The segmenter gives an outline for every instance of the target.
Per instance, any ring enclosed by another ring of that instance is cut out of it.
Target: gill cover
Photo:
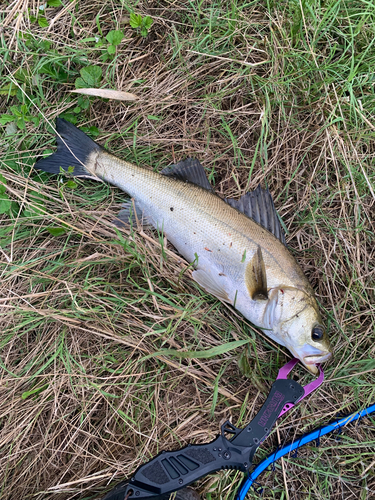
[[[263,321],[265,328],[271,330],[276,340],[284,345],[313,373],[318,372],[314,364],[328,360],[331,356],[331,348],[328,337],[323,326],[318,306],[314,297],[302,290],[291,287],[278,287],[269,291],[269,299],[264,314]],[[269,331],[265,332],[271,336]],[[319,335],[316,334],[319,329]]]

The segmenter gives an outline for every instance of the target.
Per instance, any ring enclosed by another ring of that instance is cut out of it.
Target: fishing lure
[[[277,419],[283,415],[309,394],[321,385],[324,379],[324,373],[318,364],[319,376],[304,387],[287,377],[299,360],[293,359],[280,369],[277,377],[263,406],[250,423],[242,430],[227,421],[221,426],[221,432],[216,439],[207,444],[189,445],[181,449],[173,451],[163,451],[146,464],[140,466],[132,477],[128,481],[121,483],[105,496],[104,500],[134,500],[169,498],[170,494],[185,487],[210,473],[223,469],[233,469],[248,473],[255,453],[260,444],[266,439]],[[232,435],[230,439],[226,438],[226,434]]]

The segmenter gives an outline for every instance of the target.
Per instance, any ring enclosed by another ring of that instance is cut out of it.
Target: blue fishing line
[[[275,461],[302,446],[312,441],[321,439],[320,437],[339,429],[349,423],[353,422],[374,412],[375,412],[375,403],[365,409],[358,412],[342,418],[309,433],[303,436],[299,439],[282,447],[258,464],[249,476],[244,480],[237,493],[235,500],[244,500],[246,495],[258,476],[270,465]]]

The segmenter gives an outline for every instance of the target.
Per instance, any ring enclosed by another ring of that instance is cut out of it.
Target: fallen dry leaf
[[[126,92],[107,89],[85,88],[77,89],[70,92],[74,93],[83,94],[85,95],[94,96],[111,99],[115,100],[128,101],[133,101],[138,100],[137,96],[131,93]]]

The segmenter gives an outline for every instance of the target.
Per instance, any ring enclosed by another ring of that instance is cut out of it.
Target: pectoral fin
[[[208,292],[223,301],[228,303],[232,303],[227,294],[224,288],[222,282],[221,284],[218,276],[216,280],[214,276],[200,269],[198,269],[192,273],[193,279]]]
[[[266,273],[265,266],[260,245],[258,248],[251,261],[247,264],[245,274],[245,282],[251,298],[254,300],[267,300],[268,298]]]

